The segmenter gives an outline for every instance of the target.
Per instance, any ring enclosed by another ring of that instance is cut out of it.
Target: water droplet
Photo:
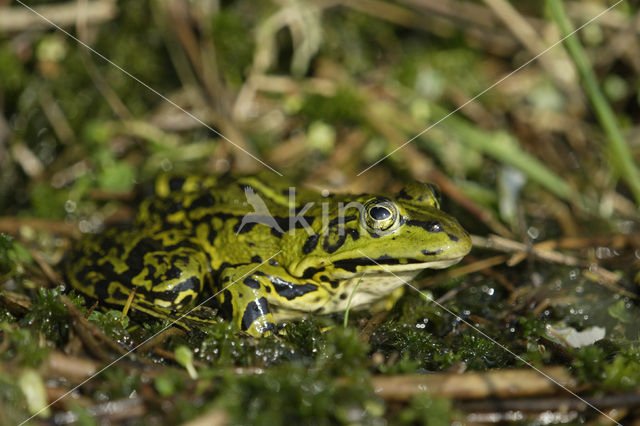
[[[527,229],[527,234],[530,238],[534,240],[540,237],[540,232],[538,228],[532,226]]]
[[[167,172],[173,169],[173,165],[171,161],[167,158],[163,158],[160,165],[163,171],[166,172]]]
[[[81,220],[78,225],[78,227],[81,233],[87,233],[91,232],[91,224],[89,221],[85,220]]]
[[[71,201],[70,199],[65,202],[65,210],[67,213],[71,213],[75,211],[77,206],[76,207],[76,203],[72,200]]]

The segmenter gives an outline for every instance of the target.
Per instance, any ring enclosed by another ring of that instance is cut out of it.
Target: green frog
[[[72,287],[105,307],[124,307],[159,318],[172,318],[187,329],[193,324],[213,322],[218,315],[234,321],[242,331],[257,337],[276,332],[278,323],[310,314],[323,314],[367,308],[387,298],[424,268],[444,268],[458,262],[471,248],[471,238],[454,218],[441,211],[435,186],[422,183],[410,183],[395,194],[319,194],[311,190],[294,188],[285,180],[264,173],[253,176],[235,178],[229,177],[163,176],[157,180],[155,195],[143,201],[133,224],[127,228],[110,228],[99,234],[87,235],[76,244],[66,263],[65,272]]]

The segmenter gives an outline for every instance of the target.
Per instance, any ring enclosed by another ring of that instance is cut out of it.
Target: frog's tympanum
[[[277,322],[309,314],[325,314],[354,309],[363,309],[387,297],[425,268],[444,268],[457,262],[471,249],[470,237],[454,218],[441,211],[434,187],[428,184],[411,183],[395,194],[374,195],[318,194],[309,190],[293,190],[286,181],[277,180],[266,174],[236,179],[208,177],[204,178],[169,176],[157,180],[156,195],[143,201],[133,226],[126,229],[111,228],[98,235],[88,235],[77,244],[66,263],[67,279],[77,291],[99,302],[102,307],[123,307],[129,302],[133,313],[142,312],[157,318],[180,319],[178,323],[189,329],[189,323],[215,321],[202,313],[219,314],[236,322],[240,329],[256,337],[275,331]],[[185,315],[192,308],[214,295],[207,311],[197,309]]]

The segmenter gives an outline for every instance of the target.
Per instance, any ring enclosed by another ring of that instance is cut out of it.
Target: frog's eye
[[[397,207],[391,200],[378,198],[371,200],[364,205],[363,224],[370,232],[382,232],[391,230],[398,221],[399,215]]]

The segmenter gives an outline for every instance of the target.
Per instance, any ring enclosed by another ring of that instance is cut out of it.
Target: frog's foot
[[[227,287],[219,296],[221,310],[223,315],[234,320],[242,331],[254,337],[261,337],[277,333],[276,324],[267,299],[267,284],[264,276],[256,273],[244,276],[242,267],[225,269],[221,276],[222,282]]]

